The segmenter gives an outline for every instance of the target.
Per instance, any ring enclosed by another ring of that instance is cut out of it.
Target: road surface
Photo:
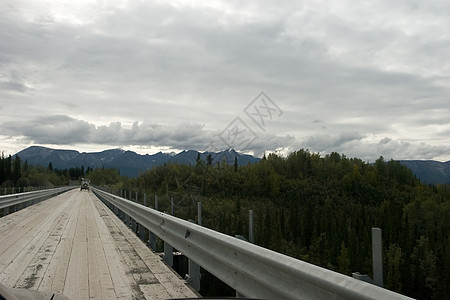
[[[162,262],[159,256],[155,254],[90,191],[75,189],[7,216],[0,218],[0,283],[8,287],[23,288],[62,294],[72,299],[163,299],[197,297],[190,287]]]

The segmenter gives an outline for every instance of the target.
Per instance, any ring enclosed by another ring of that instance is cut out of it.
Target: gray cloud
[[[7,90],[5,91],[11,90],[9,91],[25,92],[27,89],[26,85],[23,83],[18,81],[14,81],[8,80],[10,81],[0,81],[0,89]]]
[[[27,142],[38,144],[70,145],[79,144],[101,144],[122,147],[131,145],[159,147],[167,149],[193,149],[204,151],[213,145],[219,151],[234,145],[225,144],[219,136],[220,132],[205,129],[205,125],[196,123],[182,123],[172,126],[160,124],[142,123],[134,122],[130,128],[125,127],[119,122],[113,122],[108,125],[96,126],[85,121],[61,115],[43,116],[32,120],[26,121],[0,123],[0,129],[7,134],[15,136],[22,136]],[[292,136],[281,137],[268,134],[257,136],[253,143],[247,148],[237,148],[237,150],[250,151],[261,156],[266,150],[274,150],[290,145],[294,140]]]
[[[90,143],[101,145],[140,145],[153,144],[176,149],[207,146],[237,116],[244,118],[243,110],[261,90],[265,91],[284,112],[282,117],[270,123],[266,133],[252,127],[258,136],[249,150],[258,153],[279,148],[298,147],[320,152],[343,151],[350,156],[377,157],[380,153],[401,157],[450,159],[445,153],[450,128],[448,98],[450,86],[448,57],[450,42],[446,28],[450,28],[450,4],[443,0],[395,2],[390,1],[358,2],[343,0],[331,3],[288,1],[281,5],[275,1],[210,1],[203,3],[181,1],[165,2],[154,1],[117,3],[113,2],[67,2],[56,3],[22,0],[0,3],[0,86],[2,134],[12,138],[0,147],[10,147],[10,141],[17,140],[16,151],[27,144],[18,141],[24,136],[27,143],[69,144]]]
[[[386,137],[379,139],[374,139],[370,136],[364,136],[359,133],[353,132],[348,132],[337,136],[321,135],[317,135],[306,138],[300,143],[297,143],[290,147],[291,151],[302,147],[323,154],[327,154],[333,151],[344,154],[348,156],[361,158],[368,161],[374,161],[381,156],[387,159],[438,159],[445,160],[450,150],[450,146],[446,144],[433,145],[425,142],[410,142]]]
[[[41,117],[28,121],[7,122],[1,125],[3,132],[12,135],[22,136],[31,141],[32,142],[43,144],[71,144],[82,141],[87,141],[94,126],[84,121],[74,119],[67,116],[58,115],[56,116],[49,116]]]
[[[450,146],[445,144],[437,145],[432,145],[425,143],[413,143],[396,140],[386,140],[384,139],[379,142],[355,143],[349,143],[338,148],[341,153],[353,153],[357,157],[362,157],[368,160],[373,161],[379,157],[382,156],[387,159],[442,159],[446,157],[450,150]]]
[[[356,132],[347,132],[336,136],[323,135],[319,135],[311,136],[304,140],[303,142],[306,148],[310,148],[316,151],[321,152],[327,151],[329,149],[334,149],[341,148],[345,145],[349,143],[355,142],[359,142],[364,137],[360,133]]]

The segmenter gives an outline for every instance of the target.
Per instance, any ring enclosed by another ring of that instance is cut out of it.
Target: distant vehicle
[[[83,178],[81,178],[81,185],[80,190],[81,192],[84,188],[85,189],[89,191],[90,188],[89,187],[90,180]]]

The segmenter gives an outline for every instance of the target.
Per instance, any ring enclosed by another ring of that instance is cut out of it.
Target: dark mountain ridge
[[[68,169],[82,166],[94,168],[98,167],[113,168],[119,169],[122,175],[132,177],[136,176],[155,166],[162,165],[166,163],[177,163],[182,164],[195,165],[199,154],[203,161],[207,162],[207,157],[210,153],[213,160],[213,164],[224,161],[230,164],[234,164],[235,157],[241,166],[258,162],[260,158],[245,154],[238,153],[233,148],[218,152],[201,152],[193,150],[184,150],[178,153],[161,153],[141,155],[131,151],[126,151],[122,149],[111,149],[99,152],[86,153],[86,152],[81,153],[75,150],[64,150],[54,149],[38,146],[32,146],[17,153],[23,161],[27,160],[29,164],[41,165],[47,167],[51,161],[53,168],[61,169]],[[399,162],[407,167],[423,182],[433,184],[443,184],[450,183],[450,161],[444,162],[429,160],[399,160]]]
[[[450,161],[444,162],[435,161],[431,160],[400,160],[399,162],[407,167],[412,170],[413,174],[415,174],[422,182],[432,184],[445,184],[450,183]]]
[[[206,162],[209,154],[213,160],[213,164],[224,161],[230,164],[234,164],[235,157],[239,165],[246,165],[258,162],[260,159],[251,155],[239,153],[233,149],[229,149],[219,152],[201,152],[193,150],[184,150],[177,154],[173,153],[161,153],[141,155],[131,151],[126,151],[122,149],[112,149],[99,152],[83,153],[73,150],[66,150],[54,149],[38,146],[32,146],[14,154],[19,156],[22,160],[34,165],[48,166],[51,161],[54,169],[67,169],[84,166],[84,168],[90,167],[93,168],[101,167],[110,168],[116,168],[120,170],[121,175],[132,177],[137,176],[154,166],[158,166],[167,163],[177,163],[182,164],[195,165],[199,155],[202,160]]]

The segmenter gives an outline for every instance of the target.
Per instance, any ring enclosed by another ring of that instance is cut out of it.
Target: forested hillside
[[[177,207],[175,214],[180,217],[194,219],[196,214],[196,201],[203,201],[203,225],[231,235],[248,235],[248,209],[255,210],[256,243],[263,246],[348,275],[355,271],[372,275],[371,236],[371,227],[379,227],[383,230],[384,262],[384,281],[387,288],[413,297],[425,299],[450,299],[450,263],[450,186],[422,184],[406,167],[395,161],[386,161],[381,157],[373,164],[368,164],[359,159],[351,158],[335,153],[323,157],[305,150],[301,150],[284,157],[271,154],[259,163],[242,167],[224,164],[213,166],[201,160],[194,166],[171,164],[155,168],[128,182],[122,188],[152,195],[158,194],[161,202],[160,208],[169,210],[169,198],[174,198]]]
[[[300,150],[284,157],[271,154],[255,164],[240,167],[237,161],[230,165],[225,162],[215,165],[209,160],[198,159],[196,165],[166,164],[152,169],[133,179],[120,176],[116,169],[93,169],[54,170],[50,164],[47,168],[31,166],[17,158],[0,157],[0,177],[2,186],[21,185],[57,185],[67,183],[72,177],[87,176],[93,185],[106,186],[118,192],[124,190],[138,192],[141,203],[145,192],[148,206],[155,195],[159,195],[159,210],[170,211],[170,198],[174,199],[176,206],[175,215],[182,218],[195,220],[197,201],[202,201],[204,226],[232,235],[248,235],[248,209],[255,210],[255,242],[260,245],[351,276],[352,271],[372,276],[371,227],[380,227],[383,231],[384,281],[385,287],[409,296],[421,299],[450,299],[450,190],[450,186],[422,184],[404,165],[394,161],[386,161],[381,157],[372,165],[361,160],[334,153],[322,157],[306,150]]]

